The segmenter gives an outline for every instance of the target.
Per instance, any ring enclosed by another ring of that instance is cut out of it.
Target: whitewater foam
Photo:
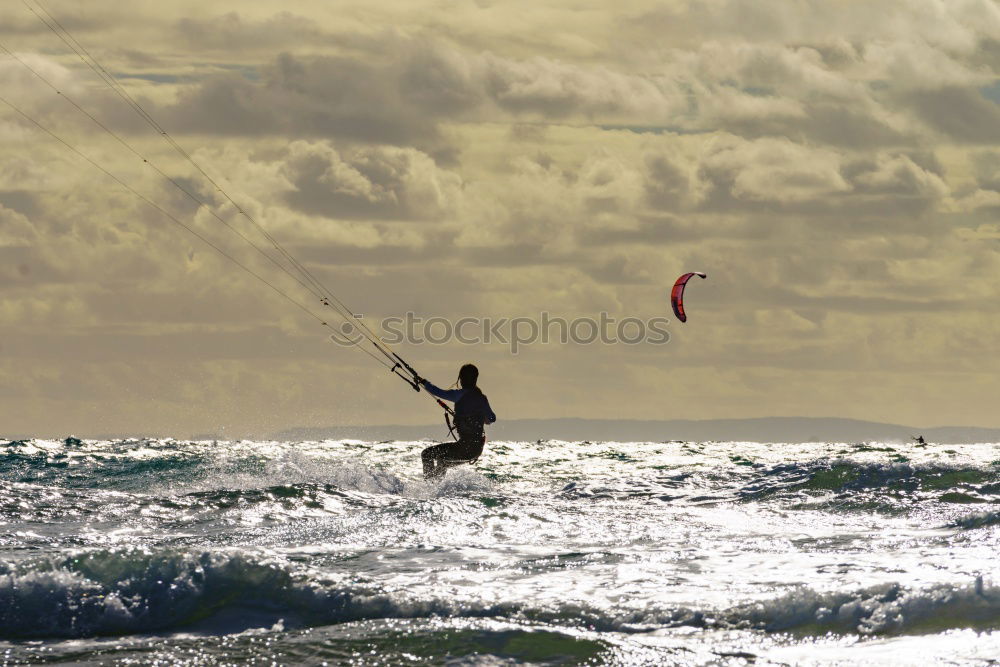
[[[492,442],[478,465],[452,469],[441,483],[421,479],[419,453],[426,443],[88,441],[0,443],[0,639],[0,654],[28,661],[44,658],[29,645],[101,661],[179,658],[186,637],[207,636],[208,662],[293,655],[314,632],[330,639],[309,650],[334,657],[370,649],[404,663],[406,636],[384,629],[409,618],[416,647],[449,642],[441,624],[462,622],[469,643],[495,656],[537,655],[506,643],[549,641],[572,652],[576,635],[590,637],[588,660],[613,663],[617,650],[658,663],[694,656],[705,664],[753,659],[812,644],[854,646],[892,640],[905,664],[924,637],[971,631],[993,638],[1000,620],[994,556],[1000,547],[1000,459],[994,445],[918,449],[875,443],[782,446],[753,443]],[[251,637],[268,642],[269,650],[252,649]]]

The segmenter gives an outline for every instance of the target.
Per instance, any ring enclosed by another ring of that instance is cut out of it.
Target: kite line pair
[[[0,52],[19,64],[75,109],[201,208],[271,264],[290,278],[313,297],[322,307],[331,309],[370,343],[373,349],[360,345],[353,346],[379,363],[419,392],[421,377],[414,368],[394,351],[374,332],[306,266],[299,261],[213,178],[75,37],[39,0],[21,0],[26,8],[73,52],[107,87],[201,175],[237,211],[237,217],[244,217],[263,239],[254,240],[217,212],[212,205],[165,171],[4,44],[0,41]],[[334,330],[326,318],[235,256],[220,244],[214,241],[135,188],[0,93],[0,101],[39,130],[85,161],[143,202],[214,250],[244,271],[314,319],[322,326]],[[446,412],[445,416],[450,430],[453,410],[438,399],[438,403]]]

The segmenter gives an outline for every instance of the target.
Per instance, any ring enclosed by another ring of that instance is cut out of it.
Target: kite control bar
[[[420,387],[418,377],[410,378],[398,371],[402,367],[400,363],[395,363],[389,371],[398,376],[410,385],[415,391],[420,392]]]
[[[418,372],[396,353],[392,351],[392,355],[396,360],[394,365],[392,371],[401,377],[411,385],[415,391],[419,392],[422,379]],[[407,378],[396,370],[400,368],[405,369],[413,378]]]
[[[396,364],[394,368],[403,368],[413,376],[412,381],[404,377],[412,386],[419,391],[419,386],[424,381],[417,371],[397,354],[393,351],[392,355],[396,360]],[[454,410],[440,399],[434,398],[438,405],[444,409],[447,415],[454,415]],[[451,427],[449,423],[449,431]]]
[[[421,384],[424,380],[415,369],[396,353],[390,351],[394,361],[391,371],[412,386],[415,391],[419,392]],[[435,402],[443,409],[446,426],[451,436],[458,439],[455,433],[453,420],[455,413],[453,408],[442,401],[441,399],[434,397]],[[405,376],[401,370],[408,372],[410,377]]]

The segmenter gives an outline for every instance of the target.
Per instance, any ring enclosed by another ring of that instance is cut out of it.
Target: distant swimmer
[[[460,369],[458,379],[459,389],[442,390],[423,378],[418,379],[422,387],[435,397],[455,403],[454,416],[454,427],[458,435],[458,441],[428,447],[422,451],[423,474],[426,479],[442,478],[448,468],[467,463],[473,463],[481,456],[485,443],[485,424],[493,424],[496,420],[496,416],[492,410],[486,397],[477,385],[479,371],[474,364],[465,364]]]

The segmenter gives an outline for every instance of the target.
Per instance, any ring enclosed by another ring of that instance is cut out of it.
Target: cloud
[[[54,118],[69,118],[76,121],[77,125],[83,124],[71,114],[69,105],[59,99],[57,90],[74,97],[82,96],[86,88],[76,73],[47,56],[30,53],[15,53],[17,60],[4,54],[0,54],[0,89],[5,97],[22,111],[32,117],[50,121]],[[19,116],[15,115],[19,123],[30,124]],[[49,82],[52,87],[47,86],[35,73]],[[15,113],[4,105],[3,109],[5,113]]]
[[[306,57],[283,54],[261,70],[259,80],[236,74],[216,76],[182,92],[177,103],[168,110],[172,126],[182,131],[248,135],[278,133],[296,136],[329,136],[376,143],[406,144],[438,140],[438,123],[444,120],[486,119],[498,113],[520,117],[624,119],[642,117],[666,121],[683,98],[677,90],[665,89],[651,78],[618,72],[606,67],[583,66],[544,58],[516,60],[489,53],[470,53],[432,39],[403,39],[388,32],[370,40],[365,55]]]
[[[1000,191],[990,189],[990,190],[977,189],[973,192],[962,197],[959,201],[960,208],[964,210],[974,210],[983,209],[992,210],[1000,212]]]
[[[977,144],[1000,143],[1000,105],[986,98],[975,88],[945,87],[937,89],[919,92],[901,97],[903,102],[913,109],[916,115],[937,131],[956,141]]]
[[[190,48],[220,51],[225,53],[242,52],[250,50],[272,50],[284,47],[301,47],[307,44],[315,45],[332,36],[322,30],[316,21],[287,11],[283,11],[261,20],[246,19],[236,11],[208,18],[183,17],[174,24],[176,37]]]
[[[642,199],[644,184],[642,172],[629,163],[616,156],[605,154],[591,155],[577,168],[575,188],[579,191],[583,205],[587,211],[592,213],[609,212],[631,212]]]
[[[4,195],[0,192],[0,248],[21,247],[29,247],[38,240],[38,234],[26,216],[16,211],[4,206]]]
[[[778,97],[752,94],[731,88],[724,87],[708,98],[702,108],[705,114],[706,125],[718,123],[721,127],[735,127],[744,126],[749,127],[766,122],[777,124],[786,124],[791,121],[804,119],[807,115],[806,109],[802,103],[796,100]]]
[[[501,108],[516,113],[532,113],[556,119],[574,116],[597,117],[607,120],[618,118],[633,118],[639,115],[665,123],[674,111],[687,105],[681,91],[672,89],[645,77],[620,73],[605,67],[585,67],[538,57],[520,62],[486,53],[482,58],[485,88],[488,99]]]
[[[435,119],[417,102],[402,95],[391,69],[356,59],[340,57],[304,58],[283,54],[262,70],[260,81],[236,74],[216,76],[192,88],[182,91],[176,104],[165,110],[169,126],[181,132],[206,132],[214,134],[251,136],[277,134],[295,137],[340,137],[372,143],[406,144],[437,139]]]
[[[979,186],[996,190],[1000,190],[1000,151],[994,150],[987,150],[985,151],[977,151],[972,156],[976,181]]]
[[[818,147],[809,147],[783,139],[766,138],[749,141],[726,136],[716,142],[698,162],[699,187],[704,193],[700,206],[704,210],[763,212],[821,216],[842,215],[888,216],[894,213],[912,215],[931,210],[950,194],[951,189],[939,173],[940,167],[932,157],[916,152],[883,151],[862,157],[851,153]]]
[[[50,29],[43,23],[29,10],[20,3],[15,8],[0,10],[0,36],[39,35],[46,37],[51,36]],[[59,13],[60,23],[74,33],[97,32],[106,29],[108,24],[107,19],[112,13],[104,14],[98,8],[96,12],[83,14],[76,12]]]
[[[405,313],[496,316],[614,312],[669,315],[665,289],[685,269],[707,270],[711,278],[698,284],[696,313],[667,349],[535,350],[520,357],[516,372],[490,385],[515,414],[601,415],[609,396],[575,395],[567,405],[517,393],[526,376],[542,387],[564,384],[566,367],[583,377],[615,368],[615,392],[646,397],[628,404],[636,416],[662,413],[662,387],[679,379],[702,394],[671,407],[712,417],[762,413],[776,400],[798,409],[902,420],[926,410],[905,391],[932,369],[961,368],[956,377],[934,378],[942,396],[961,396],[962,405],[935,401],[942,414],[995,421],[993,404],[963,392],[971,383],[986,397],[997,376],[975,360],[990,358],[1000,260],[995,217],[1000,189],[995,83],[1000,57],[996,2],[891,0],[844,9],[839,3],[727,0],[630,5],[612,12],[603,4],[428,8],[347,0],[334,11],[302,4],[295,15],[252,4],[217,17],[188,1],[138,6],[122,19],[107,2],[79,9],[78,35],[249,213],[328,285],[369,317]],[[283,396],[310,403],[314,420],[427,420],[422,406],[385,408],[363,397],[384,394],[383,377],[347,356],[326,364],[326,343],[309,318],[172,223],[94,173],[9,113],[0,119],[0,320],[13,334],[4,343],[4,371],[20,381],[5,385],[4,422],[51,428],[94,423],[95,405],[116,404],[128,429],[228,424],[250,432],[267,412],[290,426],[304,417]],[[21,104],[286,293],[314,308],[314,297],[88,123],[14,62],[0,60],[0,81]],[[128,115],[49,34],[0,19],[2,36],[59,84],[254,239],[264,239],[223,197]],[[452,369],[456,355],[481,357],[499,377],[510,360],[492,348],[412,349],[432,369]],[[865,406],[857,406],[856,386],[865,386]],[[337,400],[352,408],[330,415]],[[245,388],[234,408],[233,387]]]
[[[647,201],[654,209],[674,210],[682,206],[691,197],[691,175],[668,154],[658,151],[648,151],[644,157],[644,164],[646,175],[644,187]]]
[[[862,160],[853,162],[847,169],[850,173],[850,178],[856,192],[866,194],[873,193],[925,199],[930,201],[942,198],[949,192],[949,188],[940,176],[916,164],[910,156],[901,154],[878,154],[873,161]]]
[[[833,151],[808,147],[783,139],[764,139],[748,142],[729,139],[722,141],[705,156],[700,165],[698,176],[708,184],[708,198],[720,203],[724,201],[771,202],[779,203],[812,201],[848,191],[850,187],[840,172],[841,156]]]
[[[857,148],[878,145],[913,144],[918,124],[885,105],[860,71],[839,63],[830,63],[820,48],[774,44],[735,43],[708,43],[691,52],[678,56],[670,75],[691,91],[696,108],[684,118],[684,126],[712,130],[724,130],[749,138],[764,136],[793,137],[834,145]],[[853,49],[842,51],[842,57],[857,66],[859,57]]]
[[[288,179],[294,189],[286,195],[288,203],[300,211],[332,218],[355,219],[429,219],[441,216],[452,207],[462,185],[458,175],[438,167],[432,158],[416,149],[381,146],[355,149],[343,155],[328,143],[308,143],[299,141],[290,145],[285,170]]]
[[[960,236],[963,240],[1000,240],[1000,225],[994,224],[983,224],[973,229],[963,230],[959,230]]]
[[[890,41],[920,40],[946,50],[962,53],[974,51],[982,38],[1000,36],[1000,11],[991,0],[973,0],[953,2],[922,2],[911,0],[891,0],[845,12],[843,6],[835,3],[806,2],[792,10],[781,0],[686,0],[639,10],[624,21],[633,31],[687,45],[708,40],[737,37],[748,41],[805,43],[840,39],[856,43],[869,43],[877,40]]]
[[[928,38],[853,44],[841,36],[816,37],[814,43],[783,44],[739,39],[706,41],[691,50],[673,49],[659,68],[639,73],[604,63],[564,61],[542,55],[523,58],[460,46],[427,33],[411,35],[384,31],[353,38],[331,37],[338,55],[281,54],[268,64],[249,70],[221,73],[215,66],[203,81],[179,89],[176,102],[163,111],[175,131],[250,136],[279,135],[381,144],[410,145],[432,152],[446,150],[455,155],[443,126],[454,123],[497,122],[589,123],[705,131],[723,130],[746,137],[787,137],[849,148],[917,146],[929,127],[964,141],[992,140],[997,112],[977,89],[993,81],[989,72],[972,61],[969,49],[952,49]],[[254,23],[233,14],[192,25],[192,39],[215,49],[215,39],[279,40],[312,33],[307,20],[283,13]],[[303,44],[312,44],[312,36],[302,36]],[[949,111],[959,103],[961,112]]]
[[[650,282],[652,277],[642,264],[630,255],[618,253],[593,269],[591,273],[604,284],[625,284],[636,283],[641,284]]]
[[[878,82],[886,89],[898,92],[905,91],[936,90],[943,88],[974,88],[992,83],[993,78],[990,72],[966,60],[967,53],[953,53],[923,41],[915,40],[902,40],[889,42],[876,42],[863,46],[858,64],[865,68],[861,71],[866,80]]]

